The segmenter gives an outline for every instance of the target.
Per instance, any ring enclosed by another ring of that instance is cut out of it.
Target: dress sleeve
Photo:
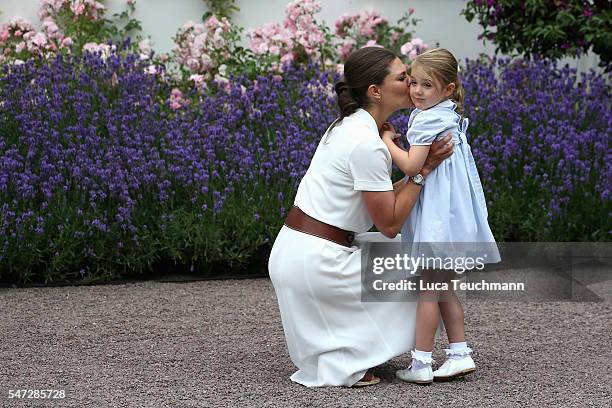
[[[430,111],[422,111],[415,115],[414,119],[407,132],[406,136],[410,145],[430,145],[433,143],[437,136],[454,125],[451,123],[447,123],[442,116],[438,114],[433,110]]]
[[[354,190],[365,191],[386,191],[393,190],[393,187],[390,176],[391,164],[391,157],[387,148],[378,140],[368,140],[357,145],[350,154],[348,160],[348,168],[353,180],[353,186]]]

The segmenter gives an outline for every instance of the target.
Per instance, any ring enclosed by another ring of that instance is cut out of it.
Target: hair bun
[[[344,73],[342,79],[335,84],[334,88],[337,95],[337,101],[340,112],[340,120],[352,114],[360,108],[366,108],[374,103],[367,94],[368,88],[372,85],[381,85],[390,71],[390,65],[398,58],[392,51],[378,47],[363,47],[351,53],[344,65]]]
[[[340,81],[336,83],[334,88],[337,95],[339,95],[345,92],[348,92],[349,90],[347,83],[344,81]]]
[[[345,117],[350,115],[356,111],[360,106],[360,105],[355,99],[348,85],[345,81],[340,81],[334,85],[335,90],[338,96],[337,100],[341,113],[341,117]]]

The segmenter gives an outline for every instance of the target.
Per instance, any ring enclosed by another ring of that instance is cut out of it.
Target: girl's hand
[[[388,144],[388,143],[392,143],[400,147],[399,142],[400,135],[396,133],[394,128],[390,123],[386,122],[382,126],[380,135],[383,141]]]
[[[385,122],[380,129],[380,137],[383,137],[386,131],[387,132],[393,132],[394,135],[396,133],[395,130],[395,129],[392,124],[388,123],[390,122]]]
[[[392,133],[396,133],[396,132],[392,124],[388,122],[384,122],[381,128],[381,135],[382,137],[382,132],[388,130],[394,132]]]
[[[445,137],[438,140],[434,142],[431,146],[427,157],[424,165],[420,173],[425,177],[432,171],[444,160],[449,157],[453,154],[454,144],[450,143],[452,139],[452,136],[449,132]]]
[[[399,135],[391,131],[383,131],[381,135],[381,137],[385,143],[395,143],[395,141],[399,139]]]

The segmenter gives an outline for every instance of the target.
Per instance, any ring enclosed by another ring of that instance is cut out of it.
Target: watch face
[[[424,180],[422,175],[420,174],[418,174],[413,177],[413,181],[418,184],[422,184],[423,180]]]

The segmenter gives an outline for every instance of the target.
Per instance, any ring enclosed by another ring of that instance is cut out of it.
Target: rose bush
[[[602,64],[609,67],[612,60],[612,9],[609,1],[562,0],[536,0],[527,2],[511,0],[470,0],[462,12],[469,21],[477,20],[483,29],[481,37],[496,44],[498,51],[507,54],[513,52],[556,58],[565,56],[574,57],[587,51],[592,47],[593,51],[600,56]]]

